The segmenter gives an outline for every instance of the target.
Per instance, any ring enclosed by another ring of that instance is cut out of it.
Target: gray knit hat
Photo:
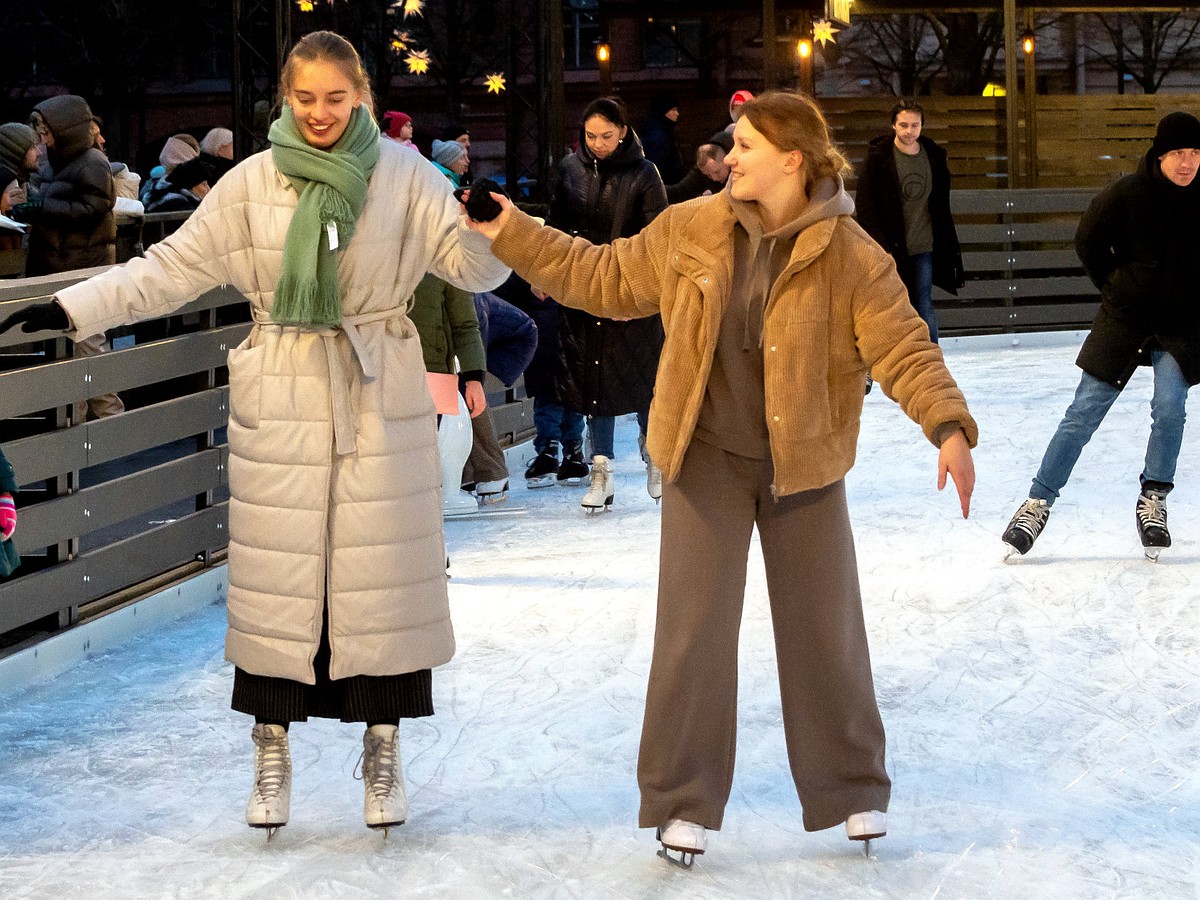
[[[26,124],[13,122],[0,125],[0,164],[11,171],[14,175],[23,176],[26,170],[24,160],[30,148],[37,143],[37,136],[35,131]]]
[[[432,151],[431,158],[444,167],[448,168],[462,158],[466,153],[465,147],[455,141],[443,141],[435,139],[432,144]]]

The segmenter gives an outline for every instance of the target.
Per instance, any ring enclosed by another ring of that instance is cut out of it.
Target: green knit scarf
[[[345,247],[366,201],[368,183],[379,157],[379,128],[368,109],[361,105],[352,113],[346,131],[329,151],[310,146],[300,134],[291,107],[284,103],[282,116],[270,126],[269,137],[273,162],[300,196],[284,244],[282,272],[274,297],[272,319],[277,323],[306,326],[335,326],[341,323],[342,312],[338,286],[337,260],[330,246],[331,224],[336,231],[336,247]]]

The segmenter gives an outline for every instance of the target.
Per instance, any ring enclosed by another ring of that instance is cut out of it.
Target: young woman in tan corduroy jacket
[[[648,450],[665,477],[657,623],[638,767],[641,827],[657,827],[668,857],[686,865],[706,848],[706,831],[719,829],[732,781],[736,725],[737,646],[751,533],[759,528],[774,626],[787,748],[807,831],[844,824],[851,840],[883,836],[891,784],[884,765],[884,731],[875,698],[843,478],[854,462],[867,370],[939,448],[939,490],[953,477],[965,518],[975,480],[971,455],[978,429],[926,326],[914,311],[891,258],[850,218],[854,208],[841,183],[846,163],[830,142],[826,123],[814,102],[798,94],[770,93],[746,103],[734,132],[730,184],[723,193],[671,207],[636,236],[599,247],[539,225],[503,200],[499,218],[471,226],[493,239],[492,252],[534,286],[565,302],[611,318],[662,314],[665,339],[649,421]]]

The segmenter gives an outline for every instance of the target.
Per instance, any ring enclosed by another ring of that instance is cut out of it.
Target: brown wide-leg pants
[[[772,462],[740,457],[693,439],[677,480],[664,486],[657,621],[638,767],[641,794],[640,827],[657,827],[676,817],[718,830],[730,791],[735,761],[738,642],[750,539],[754,525],[759,529],[775,638],[785,735],[791,771],[803,810],[803,825],[809,832],[838,825],[855,812],[887,809],[891,784],[884,765],[885,737],[874,693],[844,482],[776,500],[771,493]]]

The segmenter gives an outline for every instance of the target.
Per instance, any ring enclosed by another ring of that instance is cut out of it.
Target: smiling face
[[[778,195],[789,179],[797,176],[803,163],[803,156],[799,150],[783,151],[774,145],[754,127],[746,116],[741,116],[734,129],[734,148],[725,156],[724,163],[730,170],[730,192],[735,199],[746,201],[763,201]]]
[[[334,146],[346,131],[351,115],[363,102],[363,95],[339,65],[325,58],[297,65],[287,97],[302,137],[313,147],[326,150]]]
[[[603,160],[612,155],[626,135],[628,130],[627,126],[619,126],[599,114],[589,117],[584,124],[584,134],[587,147],[597,159]]]

